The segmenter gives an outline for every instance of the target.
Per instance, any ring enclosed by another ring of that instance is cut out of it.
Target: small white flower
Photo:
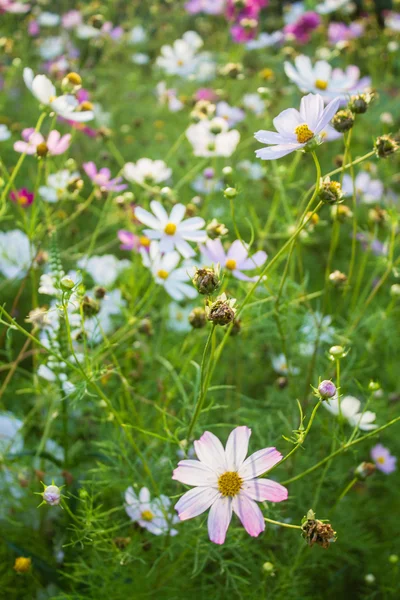
[[[0,232],[0,271],[7,279],[21,278],[25,275],[29,268],[35,255],[35,251],[31,244],[27,235],[22,230],[12,230],[5,232]]]
[[[54,203],[66,196],[68,185],[79,176],[79,172],[71,172],[66,169],[54,173],[47,176],[46,186],[40,186],[38,192],[43,200],[49,203]]]
[[[156,92],[158,100],[161,105],[167,104],[170,111],[173,112],[177,112],[181,110],[185,105],[177,98],[176,89],[168,89],[166,84],[163,80],[157,84],[156,88]]]
[[[45,27],[54,27],[60,24],[60,17],[58,14],[45,11],[41,12],[37,18],[37,22],[40,26]]]
[[[318,340],[323,343],[330,344],[334,341],[335,331],[334,327],[331,325],[332,321],[332,317],[329,315],[324,315],[319,312],[315,312],[312,314],[307,314],[300,330],[300,333],[303,339],[302,343],[300,345],[300,353],[304,356],[310,356],[314,351],[315,345]]]
[[[39,49],[39,54],[41,58],[47,61],[53,60],[63,54],[64,50],[64,41],[62,37],[58,36],[52,36],[44,39],[41,43]]]
[[[140,207],[135,208],[135,217],[141,222],[151,228],[143,230],[148,239],[159,240],[159,251],[163,253],[177,250],[186,258],[190,258],[196,254],[188,243],[190,241],[198,243],[203,242],[208,238],[206,232],[201,230],[205,223],[204,219],[200,217],[194,217],[184,220],[186,208],[183,204],[175,204],[169,216],[160,202],[154,200],[149,204],[153,214]]]
[[[11,412],[2,412],[0,415],[0,455],[10,452],[17,453],[22,451],[23,447],[23,439],[21,433],[23,422],[15,417]]]
[[[170,302],[168,309],[168,320],[167,325],[169,330],[180,332],[188,332],[192,330],[192,328],[189,322],[189,316],[191,312],[193,307],[189,305],[189,306],[182,307],[181,305],[175,302]]]
[[[337,394],[334,398],[323,402],[323,406],[330,412],[336,416],[342,415],[343,418],[347,420],[352,427],[357,427],[361,430],[368,431],[378,428],[378,425],[373,423],[376,418],[376,414],[370,411],[360,412],[361,402],[356,398],[352,396],[345,396],[339,400]]]
[[[125,510],[132,521],[136,522],[151,533],[155,535],[170,534],[172,537],[178,533],[176,529],[171,529],[171,525],[179,521],[178,517],[170,515],[170,502],[169,498],[163,495],[157,498],[151,499],[149,490],[144,487],[140,490],[139,495],[136,494],[131,486],[125,491]]]
[[[289,364],[284,354],[283,353],[272,357],[272,364],[273,368],[278,374],[286,376],[287,375],[298,375],[300,371],[299,367],[294,367]]]
[[[4,124],[0,124],[0,142],[8,140],[11,136],[11,133],[7,126]]]
[[[168,45],[161,46],[160,54],[155,63],[169,75],[178,75],[185,78],[193,78],[201,81],[205,81],[213,76],[215,72],[215,64],[211,59],[209,53],[197,51],[203,46],[203,41],[199,35],[193,31],[188,31],[183,34],[182,38],[175,41],[172,46]]]
[[[244,95],[242,101],[244,108],[252,112],[256,115],[259,116],[263,114],[265,110],[265,104],[261,97],[256,93],[250,93]]]
[[[147,39],[147,34],[144,28],[140,25],[135,25],[131,30],[129,34],[128,41],[133,44],[140,44],[144,43]]]
[[[286,109],[277,116],[273,121],[275,127],[278,132],[273,132],[264,130],[258,131],[254,136],[259,142],[270,145],[266,148],[260,149],[256,151],[256,156],[264,160],[272,160],[277,159],[297,150],[300,150],[314,138],[319,138],[319,141],[323,141],[324,137],[320,135],[325,132],[328,125],[340,105],[340,98],[333,99],[325,109],[322,97],[318,94],[310,94],[302,98],[299,111],[293,108]]]
[[[263,32],[256,38],[247,42],[246,45],[247,49],[251,50],[267,48],[278,44],[282,42],[284,38],[284,34],[280,31],[276,31],[270,34]]]
[[[384,189],[383,183],[379,180],[373,180],[369,173],[361,171],[355,178],[354,185],[357,197],[361,197],[366,204],[372,204],[382,200]],[[353,181],[351,176],[347,174],[343,176],[342,189],[344,196],[353,196]]]
[[[197,292],[193,286],[186,283],[190,278],[187,268],[177,268],[180,258],[178,252],[173,251],[163,255],[160,252],[158,243],[154,241],[151,243],[149,253],[142,249],[140,250],[144,266],[150,269],[157,284],[162,285],[170,296],[177,301],[181,301],[188,297],[192,299],[197,296]]]
[[[131,263],[128,259],[119,260],[113,255],[103,255],[101,256],[93,256],[89,258],[85,257],[79,260],[78,267],[85,270],[92,278],[96,284],[106,287],[112,286],[121,272],[130,267]]]
[[[244,111],[237,107],[231,107],[228,103],[224,101],[219,101],[216,106],[216,116],[225,119],[229,127],[233,127],[237,124],[241,122],[245,119],[245,115]]]
[[[236,129],[229,130],[229,126],[225,119],[218,117],[211,120],[202,119],[199,123],[190,125],[186,132],[186,136],[193,148],[194,156],[206,157],[219,156],[230,157],[236,149],[240,139],[240,134]]]
[[[71,95],[64,95],[57,97],[55,87],[51,81],[44,75],[34,75],[33,71],[29,68],[25,68],[23,72],[24,81],[27,87],[38,100],[42,104],[48,107],[57,114],[66,119],[80,122],[84,122],[94,119],[93,111],[78,111],[79,103],[77,99]]]
[[[134,64],[140,65],[144,65],[149,63],[150,62],[150,58],[148,54],[142,53],[135,53],[131,55],[131,59]]]
[[[264,170],[263,166],[258,163],[247,160],[243,160],[237,164],[237,168],[248,176],[248,178],[255,181],[260,180],[264,177]]]
[[[284,64],[284,69],[286,74],[299,88],[303,93],[310,92],[321,95],[326,102],[335,98],[340,97],[342,102],[346,100],[349,94],[353,94],[361,92],[370,86],[371,82],[370,77],[365,77],[360,79],[360,69],[356,66],[348,66],[345,71],[338,68],[333,69],[329,63],[323,60],[318,60],[313,67],[310,57],[303,55],[298,55],[294,61],[294,67],[288,60]]]
[[[123,169],[123,175],[127,180],[141,184],[141,183],[154,184],[163,182],[169,179],[172,174],[172,170],[161,160],[153,160],[146,158],[141,158],[135,163],[130,162],[126,163]]]
[[[350,0],[324,0],[323,2],[317,5],[316,10],[321,14],[329,14],[337,11],[345,7],[348,13],[353,11],[355,7],[354,3]]]

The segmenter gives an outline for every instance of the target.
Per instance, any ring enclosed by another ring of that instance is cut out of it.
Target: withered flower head
[[[194,276],[192,280],[193,284],[196,288],[200,294],[209,295],[215,292],[219,287],[221,283],[219,276],[220,269],[218,264],[216,267],[208,267],[196,268]]]
[[[207,319],[212,322],[216,325],[224,326],[230,323],[234,320],[236,312],[234,305],[236,303],[236,299],[228,299],[225,292],[214,301],[209,301],[205,308]]]
[[[324,548],[329,548],[330,544],[336,541],[336,533],[330,524],[316,519],[314,511],[310,509],[302,521],[302,534],[308,545],[311,547],[316,544]]]

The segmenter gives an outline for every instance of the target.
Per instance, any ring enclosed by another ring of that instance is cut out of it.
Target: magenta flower
[[[10,194],[10,197],[13,202],[24,208],[29,206],[33,203],[34,197],[34,193],[28,191],[26,187],[21,189],[14,192],[13,190]]]
[[[397,457],[391,455],[389,450],[382,445],[377,443],[371,450],[371,457],[375,463],[378,470],[379,470],[386,474],[390,474],[396,470]]]
[[[204,246],[201,246],[201,252],[207,259],[215,264],[219,263],[221,268],[225,268],[232,272],[232,275],[238,279],[245,281],[256,281],[260,278],[258,276],[250,277],[241,272],[243,271],[252,270],[262,266],[265,262],[267,258],[267,254],[263,251],[256,252],[253,256],[249,257],[246,245],[239,240],[234,241],[226,253],[219,238],[214,240],[207,240]]]
[[[300,16],[296,22],[286,25],[283,30],[284,34],[289,36],[293,36],[299,43],[304,44],[310,42],[310,33],[314,30],[320,25],[321,21],[321,17],[315,12],[310,11],[304,13]]]
[[[218,95],[215,91],[210,88],[199,88],[196,92],[194,96],[195,100],[197,101],[204,100],[212,102],[214,102],[218,99]]]
[[[128,186],[125,184],[120,184],[122,177],[111,179],[111,171],[107,168],[102,168],[98,170],[94,162],[90,161],[91,162],[83,163],[83,167],[86,173],[91,180],[96,185],[109,191],[119,192],[125,190]]]
[[[31,155],[38,153],[39,156],[52,155],[59,155],[65,152],[69,147],[71,139],[71,134],[61,135],[58,131],[54,130],[50,132],[46,140],[41,133],[35,131],[34,128],[27,128],[22,131],[22,140],[15,142],[14,147],[14,151]]]
[[[127,230],[119,230],[117,234],[119,239],[121,243],[120,248],[122,250],[133,250],[139,252],[141,248],[146,249],[144,250],[149,251],[150,245],[150,239],[145,236],[139,236]]]
[[[251,431],[246,425],[234,429],[230,434],[224,449],[219,439],[213,433],[206,431],[194,444],[195,451],[199,460],[181,460],[173,473],[173,479],[187,485],[196,487],[183,495],[175,506],[181,521],[193,518],[203,513],[210,507],[208,519],[208,530],[210,541],[222,545],[234,511],[250,536],[257,537],[265,528],[264,516],[256,503],[265,501],[278,502],[288,499],[287,489],[275,481],[256,478],[270,469],[282,459],[282,454],[272,447],[259,450],[246,459]]]

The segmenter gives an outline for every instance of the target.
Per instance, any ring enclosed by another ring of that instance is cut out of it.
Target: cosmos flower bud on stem
[[[347,109],[342,109],[337,112],[334,116],[332,120],[332,124],[336,131],[343,133],[349,131],[353,127],[355,119],[354,115],[351,110]]]
[[[343,348],[343,347],[339,345],[334,345],[336,346],[332,346],[329,350],[329,353],[331,360],[339,360],[347,355],[348,351]]]
[[[376,470],[376,465],[373,463],[364,461],[355,469],[354,473],[357,478],[361,480],[365,480],[365,479],[373,474]]]
[[[227,64],[220,68],[220,74],[223,76],[229,77],[233,79],[239,78],[243,78],[243,65],[240,63],[227,63]]]
[[[17,557],[15,560],[14,566],[14,570],[18,573],[26,573],[30,571],[32,564],[31,558],[23,557]]]
[[[160,189],[160,195],[163,200],[171,201],[171,202],[175,200],[174,192],[173,191],[170,187],[166,186]]]
[[[336,270],[329,274],[329,281],[336,287],[342,287],[346,284],[347,280],[347,275],[346,275],[338,270]]]
[[[319,197],[324,203],[331,204],[336,204],[342,201],[343,195],[340,182],[335,181],[331,181],[328,175],[325,179],[321,179],[321,185],[318,193]]]
[[[400,284],[393,284],[390,289],[390,293],[392,297],[399,297],[400,295]]]
[[[59,487],[53,484],[52,485],[46,486],[42,494],[43,495],[43,499],[45,503],[51,506],[58,506],[61,500],[61,491]]]
[[[318,393],[322,400],[326,400],[330,398],[334,397],[337,392],[337,389],[334,383],[330,380],[324,380],[319,384],[318,389]]]
[[[302,534],[308,545],[311,547],[316,544],[326,549],[332,543],[336,541],[336,533],[328,522],[324,522],[316,519],[314,511],[310,509],[302,521]]]
[[[70,277],[66,276],[60,280],[60,286],[63,291],[70,291],[74,288],[75,284],[75,282]]]
[[[220,238],[226,235],[229,231],[224,224],[220,223],[214,218],[206,227],[206,231],[209,238],[213,240]]]
[[[76,93],[82,86],[82,80],[79,74],[75,72],[69,72],[63,79],[61,85],[63,92],[70,93]]]
[[[364,114],[367,110],[370,103],[374,99],[374,94],[366,92],[358,95],[351,96],[348,106],[351,111],[356,114]]]
[[[89,318],[94,316],[99,313],[100,307],[99,303],[97,300],[93,299],[88,296],[85,296],[82,301],[82,306],[83,314],[87,317]]]
[[[197,307],[193,309],[189,315],[189,322],[191,326],[195,329],[199,329],[203,328],[206,324],[206,314],[204,309],[200,307]]]
[[[263,564],[262,568],[265,573],[270,576],[275,576],[275,568],[273,564],[273,563],[267,561]]]
[[[236,312],[234,305],[236,303],[236,299],[228,299],[225,292],[214,301],[209,301],[205,308],[207,319],[212,322],[216,325],[224,326],[230,323],[234,320]]]
[[[227,184],[231,183],[232,181],[234,171],[233,171],[232,167],[228,166],[227,166],[222,169],[222,173],[224,181]]]
[[[399,145],[395,139],[388,135],[384,135],[377,138],[374,144],[375,154],[380,158],[386,158],[397,151],[399,147]]]
[[[152,324],[151,319],[147,318],[143,318],[139,323],[138,326],[138,331],[143,334],[148,336],[149,337],[153,336],[154,332]]]
[[[229,199],[233,199],[238,195],[238,191],[235,189],[237,188],[229,187],[224,190],[224,194],[225,198]]]
[[[43,143],[38,144],[36,148],[36,153],[39,158],[43,158],[47,156],[49,150],[47,145],[45,142],[41,142]]]
[[[195,274],[192,280],[193,284],[199,293],[205,295],[209,295],[214,293],[220,286],[221,282],[219,276],[220,270],[219,264],[215,267],[210,267],[196,268]]]

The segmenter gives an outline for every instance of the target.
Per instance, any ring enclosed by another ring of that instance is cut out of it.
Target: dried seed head
[[[225,293],[220,296],[214,301],[209,301],[206,307],[206,315],[208,320],[212,322],[216,325],[224,326],[230,323],[234,320],[236,311],[237,310],[233,307],[237,300],[233,299],[228,299]]]
[[[336,131],[343,133],[349,131],[353,127],[355,118],[351,110],[347,109],[343,109],[338,111],[335,115],[332,120],[332,124]]]
[[[82,301],[82,306],[83,314],[87,317],[89,318],[94,316],[98,313],[100,309],[100,305],[98,301],[87,296],[85,296]]]
[[[376,465],[373,463],[364,461],[356,468],[354,472],[355,476],[362,480],[364,480],[368,477],[372,475],[376,470]]]
[[[315,519],[315,513],[311,510],[307,512],[307,516],[302,519],[302,534],[308,545],[311,547],[316,544],[326,549],[332,543],[336,541],[336,533],[329,523]]]
[[[370,104],[374,97],[374,94],[366,92],[361,94],[351,96],[348,106],[351,111],[356,114],[364,114],[368,109],[369,104]]]
[[[196,288],[200,294],[207,295],[213,294],[220,286],[221,282],[219,276],[219,264],[215,268],[211,267],[196,268],[195,274],[192,280],[193,284]]]
[[[380,158],[386,158],[398,150],[399,146],[398,142],[389,135],[384,135],[377,138],[375,142],[374,147],[376,155]]]
[[[342,201],[343,195],[342,189],[340,183],[336,181],[331,181],[329,177],[322,180],[319,192],[319,197],[324,203],[331,204],[336,204]]]
[[[41,142],[43,143],[38,144],[36,148],[36,153],[39,158],[43,158],[47,156],[49,150],[47,145],[45,142]]]
[[[346,284],[347,280],[347,275],[346,275],[338,270],[333,271],[329,276],[329,281],[336,287],[342,287]]]
[[[197,307],[193,309],[189,315],[189,322],[192,327],[196,329],[200,329],[204,327],[206,324],[207,319],[206,318],[206,314],[204,309],[199,307]]]

